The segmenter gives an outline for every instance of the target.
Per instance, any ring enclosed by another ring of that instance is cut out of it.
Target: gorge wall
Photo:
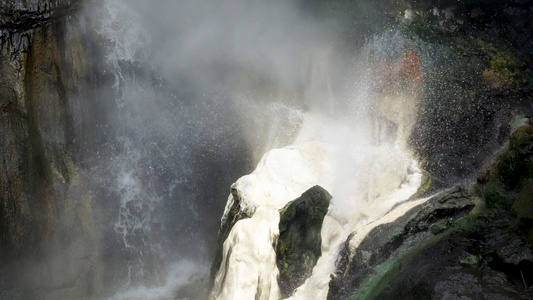
[[[292,144],[306,125],[305,114],[309,112],[348,124],[370,124],[356,135],[340,125],[322,134],[321,138],[332,140],[342,132],[348,149],[364,135],[373,145],[386,144],[389,149],[367,157],[373,162],[380,153],[394,153],[399,147],[418,160],[419,171],[405,163],[400,174],[424,174],[418,197],[460,184],[477,186],[454,190],[409,213],[394,226],[401,234],[390,237],[383,226],[375,229],[376,240],[361,240],[361,250],[344,249],[330,285],[330,299],[349,298],[364,284],[371,298],[417,295],[416,285],[401,280],[402,276],[411,276],[432,257],[428,253],[450,247],[441,237],[447,235],[462,252],[444,257],[442,261],[463,260],[464,278],[481,273],[477,266],[490,265],[489,279],[503,281],[501,296],[526,295],[531,273],[524,272],[526,287],[523,291],[515,271],[530,268],[529,262],[515,261],[510,250],[526,252],[531,249],[529,200],[531,180],[523,173],[518,187],[509,185],[515,178],[506,170],[496,172],[504,179],[498,181],[488,171],[476,176],[492,155],[506,144],[515,117],[533,114],[532,3],[524,0],[501,2],[485,1],[327,1],[299,0],[288,6],[273,6],[237,0],[226,6],[214,6],[205,1],[162,1],[150,4],[144,1],[36,0],[0,1],[0,299],[60,299],[96,297],[124,299],[160,295],[151,289],[167,285],[163,298],[207,297],[207,266],[216,251],[216,234],[230,184],[249,172],[267,151]],[[456,279],[444,275],[427,284],[421,293],[443,296]],[[415,240],[437,235],[432,247],[404,253],[406,237],[412,234]],[[529,153],[518,149],[512,168],[528,172]],[[403,177],[388,181],[376,174],[372,178],[373,187],[402,184]],[[353,185],[346,191],[364,191],[370,199],[382,197],[376,189]],[[367,269],[382,268],[377,277],[367,278],[355,271],[363,265]],[[511,250],[489,240],[493,233],[514,243]],[[476,197],[487,199],[498,209],[472,217],[486,203]],[[395,268],[401,256],[416,257],[404,271]],[[460,227],[464,216],[475,219],[473,227]],[[334,156],[336,165],[346,155],[343,151]],[[312,186],[291,193],[292,200]],[[474,235],[472,244],[460,244]],[[434,213],[445,206],[447,214]],[[449,235],[459,227],[460,235]],[[507,233],[518,228],[521,234]],[[474,252],[470,247],[486,247]],[[528,137],[530,129],[522,129]]]
[[[0,206],[2,297],[36,298],[33,289],[20,289],[19,283],[41,290],[53,291],[51,298],[67,295],[85,295],[101,288],[99,279],[101,254],[98,241],[98,226],[95,222],[93,198],[83,174],[79,173],[79,160],[78,149],[82,144],[76,142],[83,130],[71,111],[93,100],[91,62],[87,60],[87,42],[77,14],[81,5],[79,1],[3,1],[0,6],[0,39],[1,43],[0,60],[2,75],[0,82],[1,131],[0,196]]]

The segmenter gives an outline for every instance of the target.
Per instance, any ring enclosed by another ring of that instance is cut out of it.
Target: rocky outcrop
[[[508,144],[491,160],[480,174],[477,185],[469,187],[456,187],[432,198],[394,222],[375,228],[355,250],[350,250],[348,239],[336,272],[330,284],[328,299],[403,299],[433,298],[438,299],[467,297],[471,298],[504,299],[530,298],[533,284],[533,229],[530,212],[531,202],[530,192],[532,179],[531,164],[533,143],[531,125],[525,123],[514,131]]]
[[[424,82],[426,89],[410,144],[422,161],[422,167],[442,186],[450,186],[455,182],[467,179],[471,180],[491,155],[504,144],[510,129],[509,124],[516,113],[531,114],[532,62],[529,52],[532,46],[531,31],[523,24],[532,18],[531,4],[526,1],[500,2],[474,1],[459,3],[448,1],[398,1],[397,14],[403,33],[413,38],[427,50],[422,50],[421,61],[425,71]]]
[[[94,214],[93,196],[78,165],[77,149],[73,142],[77,137],[76,130],[79,126],[70,113],[74,106],[91,98],[90,89],[91,68],[89,64],[83,29],[79,24],[78,10],[82,1],[0,1],[0,8],[0,137],[0,230],[1,234],[0,257],[1,292],[17,299],[79,297],[93,293],[100,288],[99,246]]]
[[[414,51],[419,59],[422,75],[420,84],[423,88],[423,95],[413,104],[418,113],[406,117],[414,123],[408,144],[419,159],[421,167],[432,176],[434,186],[451,187],[455,182],[475,179],[476,174],[492,154],[503,145],[510,129],[508,124],[516,114],[532,114],[533,60],[530,52],[533,47],[532,32],[529,23],[533,16],[533,3],[524,0],[501,2],[483,1],[479,0],[464,2],[445,0],[423,1],[402,0],[398,1],[378,0],[374,1],[330,1],[317,4],[317,9],[333,11],[337,9],[348,15],[346,26],[350,28],[345,42],[356,48],[362,47],[365,40],[362,36],[368,37],[367,41],[384,32],[394,32],[386,44],[391,45],[393,55],[405,50]],[[388,108],[398,109],[393,106],[384,106],[386,112]],[[400,82],[399,78],[394,78],[395,82]]]
[[[279,237],[276,248],[277,264],[280,271],[279,283],[281,292],[283,297],[287,297],[311,275],[312,270],[321,254],[321,231],[323,220],[328,210],[331,196],[326,190],[319,186],[315,186],[303,193],[301,197],[290,202],[286,206],[280,210]]]
[[[326,190],[319,186],[314,186],[306,191],[298,198],[289,202],[282,208],[278,210],[274,209],[266,209],[276,215],[273,220],[265,219],[267,221],[276,221],[272,225],[276,231],[267,230],[273,235],[271,241],[267,241],[267,245],[272,245],[272,268],[279,268],[279,278],[277,274],[272,278],[276,283],[275,293],[269,296],[267,291],[258,291],[257,297],[265,297],[272,300],[280,295],[287,297],[310,276],[312,270],[321,254],[322,239],[321,234],[322,224],[330,203],[331,196]],[[237,262],[245,261],[247,257],[243,252],[242,247],[257,247],[258,245],[248,244],[240,245],[248,239],[248,233],[239,227],[252,228],[252,235],[256,238],[262,239],[260,231],[265,228],[258,228],[257,219],[254,223],[257,213],[265,215],[265,208],[259,206],[246,197],[250,191],[241,190],[244,185],[237,183],[232,186],[231,191],[219,233],[217,252],[211,268],[211,279],[212,297],[221,297],[233,295],[242,295],[244,289],[238,290],[235,294],[231,294],[231,285],[240,285],[247,276],[239,273],[240,281],[231,278],[231,269],[236,267],[229,262],[232,256],[237,257]],[[249,262],[261,266],[266,263],[262,261]],[[259,249],[248,252],[252,253],[264,251],[266,249]],[[252,275],[252,282],[258,281]],[[258,216],[259,221],[266,216]],[[274,286],[273,282],[267,286]],[[259,239],[254,241],[259,244]],[[224,285],[230,285],[229,289]]]
[[[459,220],[472,211],[476,203],[476,199],[466,187],[457,187],[433,198],[420,206],[412,209],[403,216],[394,222],[377,227],[371,231],[353,253],[349,248],[351,236],[347,239],[345,246],[338,263],[339,267],[330,282],[330,291],[327,299],[346,299],[356,295],[362,299],[370,296],[385,283],[387,279],[383,279],[385,274],[394,270],[395,264],[402,264],[405,256],[426,240],[441,236],[445,232],[457,226]]]

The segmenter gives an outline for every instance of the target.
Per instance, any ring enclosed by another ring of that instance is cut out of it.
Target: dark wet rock
[[[280,272],[279,283],[280,289],[283,296],[287,297],[311,275],[312,270],[321,254],[321,231],[323,219],[327,212],[331,196],[326,190],[319,186],[315,186],[303,193],[301,197],[290,202],[286,206],[280,210],[280,221],[279,226],[280,234],[276,248],[277,264]]]
[[[529,218],[531,209],[530,207],[533,203],[530,197],[531,186],[533,177],[533,126],[530,125],[527,118],[517,122],[526,122],[515,130],[512,134],[509,142],[498,154],[484,169],[478,177],[478,180],[480,192],[485,198],[489,207],[498,207],[504,209],[512,209],[522,218]]]
[[[349,243],[351,236],[347,239],[345,248],[338,263],[338,268],[331,280],[328,299],[345,299],[357,294],[363,297],[371,295],[380,278],[380,273],[390,269],[395,260],[400,260],[405,255],[414,249],[420,244],[430,239],[436,239],[457,227],[459,220],[470,213],[476,204],[476,199],[467,187],[456,187],[437,196],[425,203],[412,209],[393,223],[381,225],[372,230],[356,249],[355,253],[351,253]]]
[[[350,262],[344,269],[340,268],[331,281],[329,299],[454,299],[464,297],[475,299],[515,299],[520,296],[527,297],[528,293],[525,288],[533,285],[533,277],[531,271],[531,249],[525,241],[523,235],[513,233],[510,229],[513,222],[512,216],[505,216],[498,212],[480,214],[481,201],[466,197],[463,201],[474,201],[478,208],[460,219],[445,217],[433,224],[445,224],[445,229],[437,231],[430,230],[436,225],[428,225],[424,222],[408,222],[403,231],[409,228],[413,231],[402,240],[400,234],[387,243],[378,243],[382,231],[397,232],[402,220],[376,228],[362,243],[352,258],[345,258],[344,262]],[[421,218],[416,216],[413,220],[428,220],[427,211],[422,207]],[[364,259],[364,251],[371,254]],[[387,247],[383,245],[395,245]]]
[[[474,299],[515,299],[521,297],[527,298],[526,286],[530,287],[533,283],[533,278],[530,271],[531,261],[522,259],[528,257],[527,250],[524,256],[524,242],[508,245],[509,241],[521,238],[508,232],[509,220],[501,222],[496,215],[477,219],[473,227],[461,228],[440,239],[431,241],[424,246],[419,247],[396,264],[382,280],[381,285],[375,293],[371,294],[371,299],[416,299],[420,298],[441,299],[457,299],[463,297]],[[492,251],[506,248],[507,253],[498,254]],[[515,259],[519,259],[520,263],[509,263]],[[517,253],[521,253],[522,257],[518,258]],[[502,254],[508,262],[504,262]]]
[[[457,187],[432,198],[418,208],[413,209],[395,222],[376,227],[352,254],[347,246],[338,264],[338,269],[330,284],[329,299],[457,299],[465,297],[473,299],[533,299],[533,246],[528,206],[525,195],[531,190],[530,152],[532,145],[528,120],[511,134],[508,144],[492,158],[480,174],[477,185],[470,187]],[[517,207],[525,207],[524,212]]]
[[[80,8],[83,0],[42,0],[20,1],[11,1],[0,1],[0,30],[6,30],[12,32],[22,31],[34,28],[41,27],[47,23],[55,21],[60,19]]]
[[[508,220],[502,222],[497,215],[484,218],[477,219],[473,227],[461,229],[417,252],[404,261],[396,276],[388,279],[389,285],[375,296],[379,299],[399,299],[424,294],[428,297],[438,299],[469,297],[475,299],[483,298],[488,299],[514,299],[527,294],[521,278],[523,274],[525,283],[528,287],[533,283],[528,260],[520,260],[519,264],[510,263],[520,256],[524,258],[529,256],[524,251],[523,242],[508,245],[509,241],[521,238],[508,232]],[[500,254],[492,252],[500,248]],[[504,262],[502,255],[508,262]],[[518,252],[522,255],[515,256]]]

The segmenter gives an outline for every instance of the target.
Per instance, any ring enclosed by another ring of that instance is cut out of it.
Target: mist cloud
[[[302,56],[308,50],[330,42],[334,37],[331,25],[324,20],[318,20],[298,9],[294,1],[282,1],[232,0],[226,1],[186,0],[176,1],[166,0],[154,2],[137,0],[127,2],[130,7],[140,14],[142,27],[147,31],[152,47],[150,54],[153,65],[158,66],[169,77],[186,76],[196,85],[203,88],[229,84],[243,72],[257,75],[287,86],[293,86],[300,81]]]

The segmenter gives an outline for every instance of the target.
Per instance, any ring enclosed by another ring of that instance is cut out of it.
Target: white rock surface
[[[211,295],[211,299],[281,299],[277,281],[278,272],[275,260],[275,244],[279,235],[279,209],[314,185],[320,185],[331,193],[333,198],[322,227],[322,255],[314,269],[311,277],[296,291],[291,299],[326,299],[330,275],[334,270],[340,247],[350,232],[357,231],[363,233],[383,222],[389,222],[400,215],[389,212],[396,203],[405,200],[417,190],[421,181],[421,174],[414,161],[391,144],[372,145],[370,132],[364,128],[355,129],[339,121],[310,114],[305,119],[300,133],[294,145],[272,150],[264,155],[254,172],[239,179],[232,187],[240,197],[242,210],[255,212],[251,218],[238,221],[232,229],[223,246],[223,260]],[[223,221],[227,216],[234,197],[230,194]],[[397,208],[404,208],[415,204],[407,203]]]

